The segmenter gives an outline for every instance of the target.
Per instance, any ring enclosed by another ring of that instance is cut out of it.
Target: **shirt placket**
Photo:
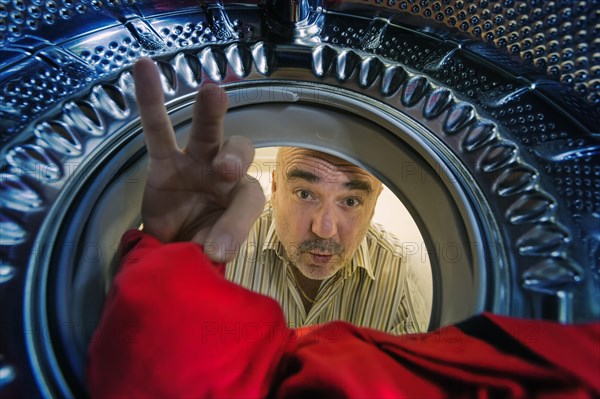
[[[316,298],[316,302],[310,310],[305,320],[305,325],[317,324],[319,315],[323,312],[334,299],[342,287],[344,282],[345,276],[338,278],[334,276],[326,281],[320,288]]]
[[[298,287],[296,286],[292,274],[293,272],[288,261],[284,261],[285,272],[286,274],[287,286],[290,293],[293,298],[296,305],[296,313],[300,315],[300,318],[294,327],[300,327],[304,326],[307,316]]]

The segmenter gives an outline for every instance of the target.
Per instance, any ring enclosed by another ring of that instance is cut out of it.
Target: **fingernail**
[[[234,164],[238,165],[241,164],[241,160],[239,156],[236,155],[231,153],[228,153],[224,155],[222,161],[224,163]]]

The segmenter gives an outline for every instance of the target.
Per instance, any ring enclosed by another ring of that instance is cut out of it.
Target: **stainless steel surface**
[[[135,223],[142,180],[143,151],[130,67],[139,56],[152,56],[161,68],[168,107],[183,139],[189,118],[189,103],[202,80],[222,81],[231,97],[236,130],[253,125],[262,127],[244,132],[258,144],[302,144],[334,152],[374,170],[401,197],[422,229],[433,258],[435,300],[431,327],[458,320],[480,310],[569,322],[600,317],[600,51],[598,2],[480,1],[418,2],[389,0],[370,2],[279,1],[226,3],[102,1],[54,2],[0,0],[0,238],[0,321],[5,332],[0,343],[0,396],[82,396],[85,392],[83,377],[86,341],[98,315],[119,230]],[[265,117],[281,112],[290,121],[303,112],[321,111],[323,126],[365,126],[366,132],[323,129],[315,138],[302,120],[289,124],[286,135]],[[456,265],[443,250],[454,243],[469,261]],[[107,216],[120,217],[113,224]]]
[[[318,42],[318,35],[323,27],[324,17],[324,10],[322,6],[323,0],[269,0],[264,3],[265,17],[265,22],[269,28],[270,32],[284,37],[299,40],[313,39]]]

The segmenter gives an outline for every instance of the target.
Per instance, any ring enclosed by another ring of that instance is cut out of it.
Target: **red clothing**
[[[92,397],[163,397],[168,398],[225,397],[292,397],[296,396],[425,398],[446,397],[600,397],[600,322],[566,326],[551,322],[523,320],[485,313],[454,326],[445,327],[431,333],[395,336],[341,322],[333,322],[301,330],[287,329],[280,306],[269,298],[249,291],[228,281],[222,276],[223,266],[214,265],[204,254],[201,247],[192,243],[162,244],[151,236],[131,230],[123,238],[122,246],[126,254],[107,299],[102,319],[89,347],[88,386]]]

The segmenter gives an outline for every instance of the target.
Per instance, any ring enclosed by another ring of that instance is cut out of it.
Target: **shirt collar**
[[[366,236],[362,241],[350,263],[349,267],[344,269],[344,278],[351,276],[358,268],[362,268],[372,280],[375,280],[375,276],[372,268],[372,264],[369,255],[369,250]],[[265,238],[265,244],[263,251],[271,250],[275,252],[279,258],[284,259],[284,248],[275,231],[275,224],[272,219]],[[272,209],[270,209],[271,215],[272,218]]]
[[[359,267],[365,270],[368,276],[373,280],[375,280],[375,276],[373,270],[371,260],[369,256],[369,250],[366,236],[357,249],[354,256],[351,261],[350,267],[346,268],[345,277],[352,275]]]
[[[275,223],[271,218],[271,222],[268,229],[265,239],[265,244],[263,250],[263,252],[270,250],[274,251],[279,257],[283,259],[284,255],[284,250],[283,246],[278,237],[275,230]],[[272,209],[270,209],[271,215],[272,219]]]

